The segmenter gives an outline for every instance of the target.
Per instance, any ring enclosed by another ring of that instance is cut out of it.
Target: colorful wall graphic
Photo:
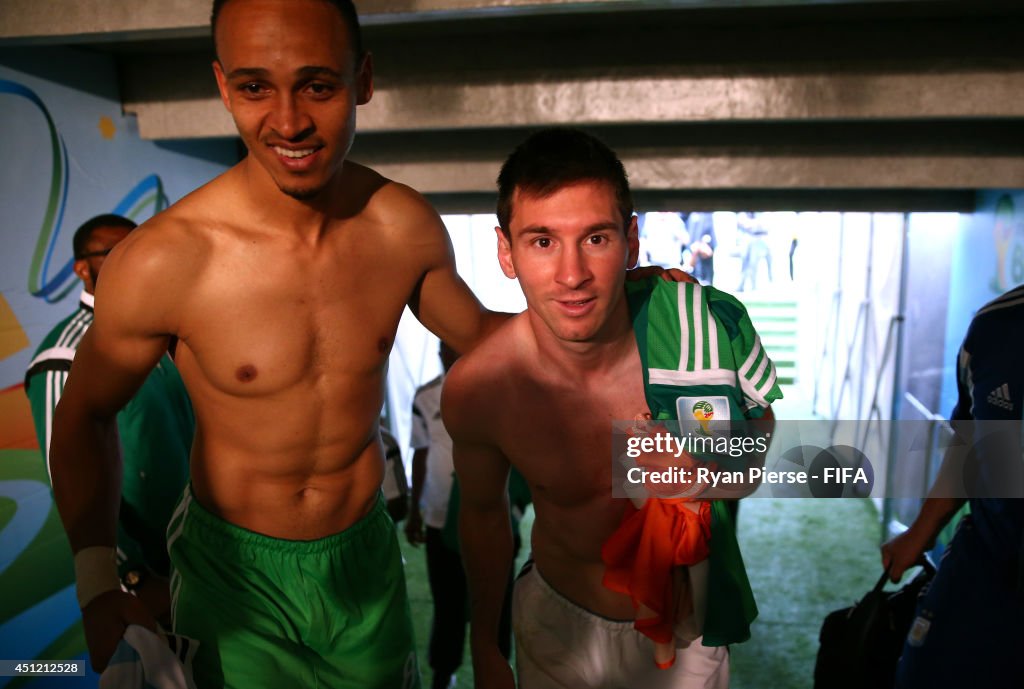
[[[0,656],[4,659],[84,659],[85,650],[74,592],[70,552],[51,498],[45,467],[36,439],[22,380],[31,356],[46,333],[76,307],[81,284],[72,272],[71,235],[82,221],[99,213],[116,212],[141,222],[222,171],[235,160],[235,144],[229,140],[176,145],[141,141],[133,118],[122,115],[113,57],[78,49],[51,47],[0,50],[0,301]],[[95,675],[78,680],[0,678],[0,687],[96,686]]]

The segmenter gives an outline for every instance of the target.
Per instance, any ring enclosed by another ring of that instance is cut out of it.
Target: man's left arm
[[[420,234],[421,244],[413,249],[426,258],[428,265],[409,303],[410,308],[424,326],[461,354],[465,354],[514,314],[491,311],[485,308],[458,274],[451,240],[441,220],[432,209],[424,210],[423,226],[427,229]],[[689,274],[677,269],[665,269],[658,266],[650,266],[627,271],[627,279],[639,280],[658,275],[666,281],[681,282],[696,282]]]
[[[448,232],[437,213],[421,195],[401,185],[395,187],[404,190],[392,206],[402,214],[402,222],[409,230],[402,235],[401,251],[416,263],[413,269],[420,276],[408,301],[409,308],[425,327],[460,354],[468,353],[491,332],[507,320],[512,314],[493,312],[483,306],[457,272],[454,251]]]
[[[482,305],[456,271],[454,257],[450,241],[445,237],[446,255],[442,261],[425,274],[410,307],[423,325],[460,354],[468,353],[489,334],[501,326],[512,314],[490,311]]]

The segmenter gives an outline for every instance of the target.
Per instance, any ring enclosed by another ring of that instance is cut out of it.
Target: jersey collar
[[[94,295],[87,292],[83,289],[80,295],[80,307],[89,311],[94,311]]]

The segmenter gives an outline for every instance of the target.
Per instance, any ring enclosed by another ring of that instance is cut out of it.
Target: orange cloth
[[[711,511],[709,502],[701,501],[697,513],[683,506],[689,500],[648,498],[640,510],[629,503],[620,525],[602,546],[602,556],[605,566],[603,583],[606,588],[630,596],[635,610],[642,605],[654,612],[656,616],[637,619],[634,625],[636,629],[658,643],[672,642],[675,623],[675,604],[673,586],[673,567],[697,564],[709,556],[711,532]]]

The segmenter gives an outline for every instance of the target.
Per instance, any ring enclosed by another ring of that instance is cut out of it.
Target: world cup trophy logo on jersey
[[[693,417],[697,420],[700,425],[700,432],[707,437],[711,435],[709,424],[710,420],[714,417],[714,407],[710,402],[702,400],[695,403],[692,408]]]

